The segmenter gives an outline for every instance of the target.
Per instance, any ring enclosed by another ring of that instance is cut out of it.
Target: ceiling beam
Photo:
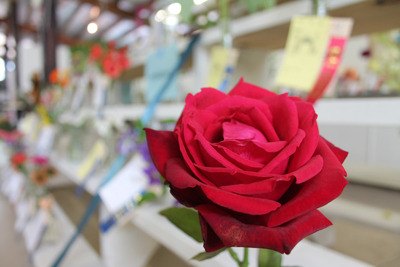
[[[73,45],[82,44],[86,43],[86,42],[80,39],[68,37],[68,36],[61,34],[59,34],[58,37],[58,41],[63,44],[68,45]],[[38,34],[38,30],[37,29],[34,25],[27,23],[17,25],[22,32],[34,34]],[[7,24],[9,20],[6,18],[0,18],[0,24]]]
[[[119,16],[120,17],[130,19],[134,18],[135,15],[133,10],[129,12],[121,9],[119,8],[118,7],[116,3],[102,3],[98,0],[80,0],[82,4],[83,3],[86,3],[99,6],[102,10],[106,10],[115,14]]]
[[[116,25],[123,20],[122,19],[121,17],[117,17],[114,22],[113,22],[109,25],[105,27],[101,30],[99,30],[97,34],[93,37],[96,37],[100,39],[102,39],[107,33],[108,32]]]

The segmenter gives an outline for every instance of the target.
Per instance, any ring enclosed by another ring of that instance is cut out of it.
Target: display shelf
[[[142,116],[146,109],[146,105],[140,104],[136,104],[132,105],[124,105],[106,106],[103,113],[103,119],[109,122],[119,124],[126,120],[134,120],[138,119]],[[183,103],[162,103],[157,106],[154,116],[155,119],[159,120],[174,119],[178,119],[180,114],[183,109],[184,105]],[[60,119],[60,122],[64,123],[68,123],[72,124],[77,125],[81,123],[86,119],[91,119],[96,117],[97,113],[91,108],[82,108],[79,112],[75,113],[69,112],[63,114]]]
[[[50,157],[50,162],[59,173],[67,178],[77,185],[81,185],[82,183],[77,174],[78,170],[78,165],[71,162],[53,153]],[[98,187],[105,172],[101,172],[95,174],[90,177],[84,185],[85,190],[93,196],[96,192]]]
[[[398,204],[400,201],[400,195],[396,191],[357,184],[348,184],[343,193],[339,198],[320,209],[329,216],[347,219],[360,223],[368,224],[372,226],[387,230],[396,233],[400,233],[400,208]]]
[[[279,5],[270,10],[260,12],[244,17],[233,20],[230,27],[234,38],[234,43],[235,47],[244,48],[276,49],[284,47],[288,33],[291,18],[296,15],[306,15],[311,13],[311,1],[296,0],[285,3]],[[400,2],[387,3],[379,5],[374,0],[336,0],[334,1],[328,1],[328,14],[334,17],[350,17],[354,18],[354,28],[352,32],[354,36],[393,29],[400,26],[400,22],[398,15],[400,12]],[[202,44],[207,46],[216,44],[222,40],[220,29],[216,27],[205,31],[202,38]]]
[[[316,103],[316,111],[318,115],[318,120],[319,124],[337,124],[383,126],[400,126],[400,97],[395,97],[391,98],[347,98],[323,99]]]
[[[178,256],[185,260],[189,260],[190,258],[203,250],[202,245],[196,242],[179,230],[163,217],[158,214],[160,210],[173,205],[172,196],[168,195],[163,198],[154,202],[146,204],[136,209],[133,215],[132,224],[147,235],[175,253]],[[344,255],[333,251],[303,239],[290,255],[285,256],[285,264],[298,264],[311,267],[329,266],[354,266],[367,267],[368,265]],[[232,265],[232,261],[228,255],[224,253],[208,261],[204,262],[190,261],[190,264],[201,267],[206,266],[227,267]],[[55,163],[55,167],[57,168],[70,179],[75,182],[77,181],[75,173],[76,167],[64,160],[53,157],[51,161]],[[86,190],[93,195],[96,186],[87,184]],[[324,256],[317,259],[313,259],[314,252]],[[327,265],[326,258],[330,258],[332,265]],[[255,250],[251,250],[251,254],[256,254]],[[257,266],[254,261],[251,266]],[[93,177],[93,181],[99,180]],[[252,256],[256,259],[256,255]],[[329,211],[329,208],[325,210]]]
[[[57,232],[61,238],[54,243],[41,245],[32,255],[32,259],[34,267],[50,267],[53,262],[67,241],[69,237],[73,234],[75,227],[56,202],[52,206],[57,226]],[[98,255],[94,250],[87,242],[84,238],[80,236],[78,238],[65,259],[62,266],[87,267],[105,267]]]
[[[133,222],[136,226],[158,241],[177,255],[186,261],[203,250],[202,245],[196,242],[179,230],[166,219],[157,213],[162,209],[172,205],[172,201],[167,199],[156,203],[150,203],[136,210]],[[341,266],[364,267],[371,266],[367,264],[342,254],[313,243],[307,240],[303,240],[296,246],[290,255],[284,255],[284,265],[291,265],[313,267],[334,267]],[[204,262],[190,261],[190,264],[201,267],[205,266],[226,267],[230,267],[234,263],[227,253],[223,253],[210,260]],[[250,249],[250,267],[256,267],[257,251],[254,249]],[[235,249],[240,254],[240,249]]]

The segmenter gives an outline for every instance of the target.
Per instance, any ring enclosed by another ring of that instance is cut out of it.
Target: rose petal
[[[298,114],[295,102],[289,98],[286,94],[282,94],[284,95],[279,95],[275,97],[264,98],[263,100],[268,106],[272,114],[274,128],[278,135],[281,140],[291,140],[295,136],[297,132],[299,127]]]
[[[261,132],[255,128],[249,125],[244,124],[235,120],[231,120],[233,121],[229,121],[222,123],[223,133],[223,139],[226,140],[252,140],[257,141],[261,143],[267,143],[267,140]]]
[[[203,216],[199,216],[200,218],[200,223],[202,235],[204,242],[203,246],[204,244],[205,251],[209,252],[218,250],[224,247],[224,245],[219,238],[208,224],[202,217]]]
[[[189,107],[193,107],[197,109],[204,109],[211,105],[212,105],[222,100],[227,97],[224,93],[220,91],[213,88],[202,88],[200,92],[194,95],[190,94],[188,94],[185,100],[186,106]]]
[[[303,166],[297,170],[289,174],[296,177],[296,183],[299,184],[303,183],[314,177],[322,170],[323,166],[323,159],[320,155],[316,155],[318,156],[315,156]]]
[[[210,186],[205,186],[201,185],[202,190],[208,199],[217,204],[221,206],[237,212],[253,215],[263,215],[275,210],[280,207],[279,203],[275,201],[267,199],[245,196],[240,195],[226,191]]]
[[[150,154],[156,167],[163,177],[165,174],[165,170],[166,162],[171,158],[180,157],[181,155],[176,135],[170,131],[157,131],[149,128],[145,128],[146,136]]]
[[[274,93],[265,89],[249,83],[245,82],[243,78],[241,78],[234,88],[227,94],[230,95],[239,95],[251,98],[257,99],[261,99],[267,97],[274,97],[278,96]]]
[[[250,247],[271,249],[279,252],[289,254],[296,244],[304,238],[314,233],[331,225],[331,223],[323,214],[316,210],[308,213],[293,220],[282,226],[273,228],[257,225],[246,224],[236,219],[230,214],[218,207],[213,205],[203,205],[196,207],[204,223],[207,227],[206,231],[205,246],[207,253],[220,248],[219,239],[225,247]],[[214,241],[210,245],[206,242],[209,240]],[[213,233],[218,237],[211,237]],[[202,229],[206,228],[203,225]]]
[[[238,184],[219,187],[223,190],[243,195],[247,195],[262,198],[268,199],[276,201],[285,193],[292,183],[292,179],[288,176],[279,176],[277,177],[269,178],[265,180],[249,184]]]
[[[272,227],[281,225],[295,218],[318,208],[326,204],[339,196],[342,192],[348,181],[344,178],[343,172],[343,168],[333,152],[330,149],[326,142],[321,137],[317,147],[316,154],[321,155],[324,160],[324,165],[320,173],[313,178],[295,187],[292,192],[288,191],[285,196],[289,200],[285,203],[282,203],[282,205],[279,209],[272,213],[269,219],[268,225]]]
[[[329,147],[334,153],[340,162],[341,163],[343,163],[347,157],[348,156],[348,152],[343,150],[338,147],[334,145],[326,139],[324,138],[323,138],[326,143],[327,143]]]
[[[300,101],[295,101],[297,108],[299,119],[299,128],[305,132],[305,137],[301,144],[292,158],[289,165],[289,172],[296,170],[308,162],[311,157],[313,156],[318,143],[319,138],[319,134],[318,127],[316,121],[317,116],[312,105],[302,100],[298,100]]]
[[[286,162],[293,153],[295,153],[298,147],[301,143],[305,136],[305,134],[303,130],[299,129],[297,133],[292,139],[286,147],[280,151],[278,155],[265,166],[260,172],[265,173],[271,173],[281,165],[281,163]]]
[[[175,187],[180,188],[186,188],[190,187],[191,188],[199,185],[202,183],[197,179],[202,179],[200,178],[196,179],[196,178],[189,174],[189,173],[186,167],[181,159],[177,158],[173,158],[169,160],[168,160],[166,164],[165,179]],[[203,181],[208,184],[213,184],[207,180]]]

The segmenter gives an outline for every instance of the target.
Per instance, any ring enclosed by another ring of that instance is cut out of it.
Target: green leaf
[[[225,251],[226,248],[223,248],[213,252],[202,252],[198,254],[191,258],[194,260],[201,261],[203,261],[212,258],[218,255],[224,251]]]
[[[162,215],[168,219],[172,223],[181,230],[194,239],[198,242],[203,242],[198,214],[195,210],[187,208],[175,207],[171,207],[173,208],[168,208],[159,212]]]
[[[258,267],[281,267],[282,261],[282,255],[278,252],[266,249],[259,249],[258,262]]]

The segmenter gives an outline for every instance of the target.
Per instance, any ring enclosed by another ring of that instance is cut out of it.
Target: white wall
[[[34,72],[43,73],[44,62],[43,59],[43,51],[41,43],[36,43],[30,39],[22,39],[19,45],[18,50],[18,54],[19,74],[20,72],[19,81],[22,92],[26,92],[30,91],[32,86],[31,79]],[[69,69],[71,66],[71,57],[69,47],[64,45],[59,45],[56,52],[57,60],[57,68],[61,70]]]

